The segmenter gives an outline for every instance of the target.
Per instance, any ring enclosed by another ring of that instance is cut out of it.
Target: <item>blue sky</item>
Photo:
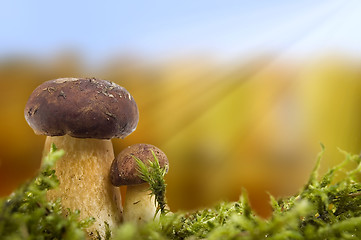
[[[252,52],[273,51],[294,55],[305,54],[330,49],[338,49],[361,54],[361,0],[315,0],[288,1],[284,0],[232,1],[164,1],[72,1],[66,0],[58,1],[32,0],[1,0],[0,5],[0,57],[16,54],[48,56],[67,48],[75,50],[92,60],[99,60],[116,53],[131,52],[154,58],[175,54],[208,53],[220,58],[235,58]]]

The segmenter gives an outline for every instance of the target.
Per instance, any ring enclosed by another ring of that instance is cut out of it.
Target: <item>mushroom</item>
[[[134,144],[123,150],[112,163],[110,171],[110,175],[111,183],[115,186],[127,185],[127,190],[125,196],[123,210],[123,221],[130,221],[138,223],[144,223],[154,218],[156,211],[155,199],[150,193],[149,184],[140,178],[137,164],[134,158],[135,157],[142,161],[144,163],[148,165],[150,161],[154,161],[153,152],[158,160],[161,168],[165,167],[167,172],[169,168],[168,160],[165,154],[161,150],[154,146],[149,144]]]
[[[109,169],[114,158],[113,146],[110,138],[124,138],[134,131],[138,122],[138,108],[133,98],[126,89],[112,82],[91,78],[63,78],[45,82],[36,88],[31,95],[25,107],[25,118],[36,134],[47,135],[44,150],[44,156],[49,150],[52,143],[65,151],[65,156],[56,162],[55,171],[60,183],[58,188],[48,191],[47,198],[52,201],[61,198],[62,209],[80,210],[80,218],[95,217],[95,222],[86,231],[90,237],[96,237],[97,231],[101,236],[105,235],[105,221],[112,227],[121,221],[122,210],[119,190],[109,183]]]

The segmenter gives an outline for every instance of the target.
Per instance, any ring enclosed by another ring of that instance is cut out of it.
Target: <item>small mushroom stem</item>
[[[125,197],[125,201],[123,211],[123,218],[125,222],[129,221],[139,223],[143,223],[153,220],[156,212],[155,199],[153,195],[150,195],[151,191],[149,189],[149,184],[147,183],[136,185],[128,185]]]
[[[119,189],[111,185],[109,181],[109,169],[114,158],[113,147],[110,140],[89,139],[75,138],[65,135],[66,136],[47,137],[44,149],[44,155],[48,153],[52,142],[56,147],[65,151],[65,155],[56,163],[55,170],[60,183],[58,188],[53,190],[48,191],[47,198],[50,200],[55,200],[61,197],[61,202],[65,215],[67,207],[73,211],[79,208],[80,212],[80,219],[91,217],[95,217],[95,222],[87,229],[88,237],[93,238],[97,237],[97,230],[103,238],[105,235],[105,226],[104,222],[107,222],[111,228],[115,226],[120,222],[122,214],[120,194]]]

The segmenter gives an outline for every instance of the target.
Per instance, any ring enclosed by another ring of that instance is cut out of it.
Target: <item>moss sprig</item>
[[[143,163],[138,157],[132,156],[135,160],[137,164],[137,169],[140,178],[148,183],[150,187],[151,194],[155,197],[156,210],[155,217],[159,212],[163,215],[170,211],[166,207],[167,205],[165,196],[166,190],[166,184],[164,178],[165,174],[167,173],[167,169],[164,167],[160,167],[159,160],[153,151],[151,149],[154,160],[148,160],[148,164]]]

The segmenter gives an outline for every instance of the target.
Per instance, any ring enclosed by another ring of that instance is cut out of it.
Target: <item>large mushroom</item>
[[[61,203],[64,209],[80,210],[80,218],[95,217],[95,223],[87,229],[89,237],[96,237],[97,232],[103,237],[105,233],[105,221],[112,227],[120,222],[122,214],[121,200],[119,190],[109,183],[109,169],[114,158],[114,153],[111,138],[124,138],[134,131],[138,122],[138,108],[133,98],[126,89],[112,82],[91,78],[63,78],[45,82],[36,88],[31,95],[25,107],[25,118],[36,134],[47,135],[44,150],[44,155],[48,152],[52,143],[61,149],[65,150],[65,155],[56,163],[55,170],[60,183],[59,188],[48,191],[47,196],[49,200],[55,200],[61,197]]]
[[[140,178],[140,174],[138,171],[138,166],[134,158],[141,160],[144,164],[149,165],[149,161],[154,162],[154,154],[157,158],[161,168],[166,168],[166,172],[169,170],[169,164],[166,155],[158,148],[149,144],[135,144],[128,147],[118,154],[117,158],[112,163],[110,171],[110,175],[111,183],[115,186],[127,185],[127,189],[123,209],[123,217],[124,221],[130,221],[138,223],[144,223],[154,218],[156,211],[155,197],[150,194],[149,184]]]

